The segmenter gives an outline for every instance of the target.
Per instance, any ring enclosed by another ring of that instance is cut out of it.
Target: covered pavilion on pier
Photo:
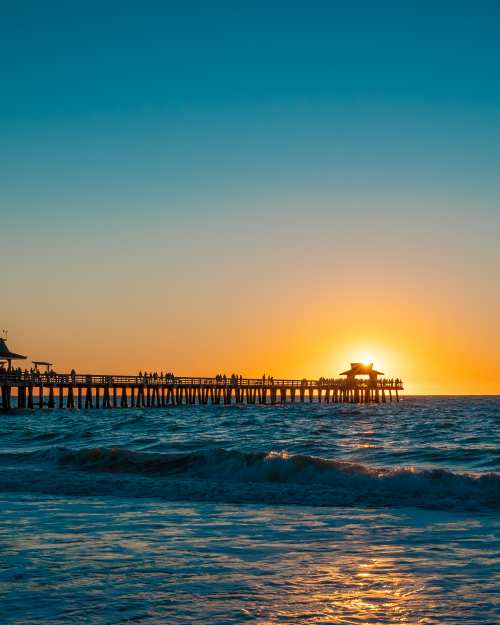
[[[45,366],[46,368],[46,372],[49,373],[53,364],[53,363],[45,361],[34,360],[32,363],[34,366],[35,372],[39,372],[39,366]]]
[[[369,381],[375,386],[377,382],[378,376],[384,375],[382,372],[378,371],[373,368],[373,363],[366,364],[364,363],[351,363],[351,368],[344,372],[340,373],[340,375],[345,376],[348,382],[354,382],[357,376],[363,375],[368,376]]]
[[[8,364],[8,370],[10,371],[12,368],[12,360],[24,360],[28,357],[13,352],[9,349],[6,343],[6,339],[2,337],[0,339],[0,361],[6,361]]]

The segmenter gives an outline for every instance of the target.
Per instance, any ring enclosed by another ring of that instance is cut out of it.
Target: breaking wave
[[[154,497],[172,500],[196,500],[235,503],[295,504],[317,506],[362,505],[385,506],[411,506],[435,509],[488,510],[500,508],[500,475],[496,473],[476,475],[451,472],[443,469],[423,470],[408,468],[386,469],[304,455],[291,455],[285,452],[260,452],[248,453],[224,449],[168,454],[139,452],[121,448],[89,448],[74,450],[62,447],[53,447],[43,451],[0,454],[0,490],[39,492],[63,495]]]

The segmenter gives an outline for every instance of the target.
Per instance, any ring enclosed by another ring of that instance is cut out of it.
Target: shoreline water
[[[499,472],[500,468],[500,398],[420,397],[389,405],[349,405],[206,406],[88,411],[19,411],[4,414],[0,422],[0,544],[2,553],[0,621],[6,625],[69,625],[86,620],[94,625],[134,623],[144,625],[201,623],[222,625],[295,623],[302,624],[368,622],[380,625],[409,623],[489,625],[499,619],[496,580],[500,574]]]

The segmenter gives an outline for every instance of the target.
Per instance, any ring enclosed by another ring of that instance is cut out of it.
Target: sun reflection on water
[[[373,625],[392,623],[426,623],[425,619],[415,619],[415,606],[424,587],[411,572],[399,570],[397,558],[385,557],[371,557],[356,563],[351,555],[342,557],[333,565],[320,567],[316,570],[308,570],[299,580],[295,579],[291,587],[301,591],[288,595],[288,609],[281,609],[279,617],[297,618],[299,613],[315,614],[318,622],[325,623],[369,623]],[[425,600],[429,609],[429,596]]]

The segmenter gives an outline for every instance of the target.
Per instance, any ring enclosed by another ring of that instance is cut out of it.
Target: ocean
[[[318,624],[500,624],[500,397],[406,397],[399,404],[305,404],[233,406],[178,406],[160,409],[16,411],[0,414],[0,621],[1,625],[150,625],[271,623]]]

